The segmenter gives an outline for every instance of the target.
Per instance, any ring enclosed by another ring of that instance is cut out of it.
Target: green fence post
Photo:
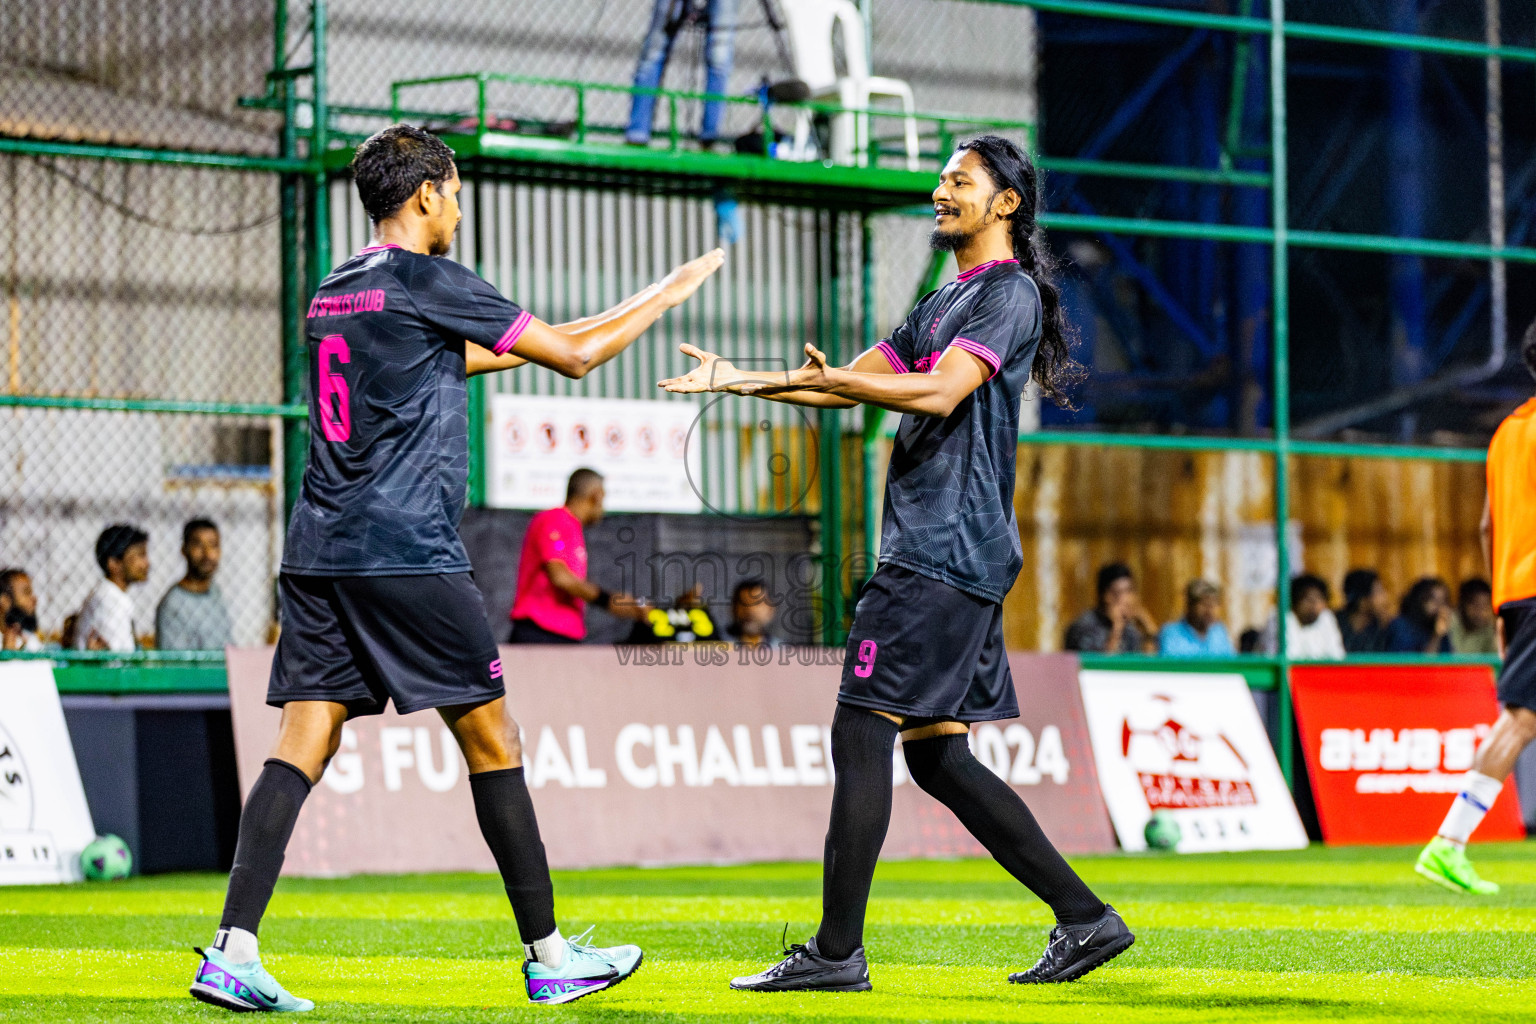
[[[1272,334],[1273,362],[1274,485],[1277,555],[1276,561],[1277,669],[1279,734],[1278,755],[1286,781],[1294,789],[1294,751],[1287,620],[1290,569],[1288,545],[1290,431],[1288,248],[1288,163],[1284,13],[1284,0],[1270,0],[1270,58],[1272,181],[1270,194],[1274,236],[1272,248],[1273,300]]]

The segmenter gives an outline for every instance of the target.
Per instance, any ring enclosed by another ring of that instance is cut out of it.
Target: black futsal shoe
[[[767,992],[790,991],[821,991],[850,992],[871,990],[868,968],[863,946],[857,948],[844,960],[832,960],[820,955],[813,936],[804,945],[796,944],[783,949],[785,959],[761,973],[732,979],[730,986],[734,990]]]
[[[1059,983],[1077,980],[1122,953],[1134,943],[1135,937],[1117,912],[1107,904],[1104,914],[1092,922],[1072,925],[1058,925],[1051,931],[1047,948],[1035,966],[1024,972],[1010,974],[1009,982],[1022,984]]]

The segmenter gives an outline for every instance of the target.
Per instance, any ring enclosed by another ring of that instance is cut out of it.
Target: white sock
[[[259,959],[258,939],[255,934],[240,928],[219,929],[212,947],[218,949],[231,964],[242,964]]]
[[[563,966],[566,950],[566,942],[557,927],[550,935],[529,944],[525,944],[525,954],[527,959],[534,960],[554,970],[558,970]]]
[[[1503,789],[1503,781],[1470,770],[1440,829],[1438,835],[1463,848],[1473,833]]]

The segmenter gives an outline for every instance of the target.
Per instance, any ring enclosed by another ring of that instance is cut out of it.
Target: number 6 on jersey
[[[342,335],[334,334],[323,338],[318,348],[318,399],[323,433],[327,441],[347,441],[351,435],[350,393],[346,379],[340,372],[332,369],[332,356],[340,364],[350,363],[350,348]]]

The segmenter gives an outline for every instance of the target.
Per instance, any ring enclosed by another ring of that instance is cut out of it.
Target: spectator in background
[[[1457,613],[1451,624],[1449,635],[1453,652],[1473,654],[1498,654],[1494,609],[1492,603],[1492,588],[1487,580],[1472,577],[1461,584],[1458,591]]]
[[[1451,652],[1450,630],[1453,612],[1448,586],[1440,579],[1433,577],[1423,577],[1416,581],[1401,601],[1398,617],[1390,623],[1387,630],[1385,650],[1394,653],[1413,653],[1442,654]]]
[[[1345,605],[1340,627],[1347,653],[1378,652],[1385,650],[1387,626],[1393,615],[1393,607],[1390,593],[1377,572],[1371,569],[1357,568],[1349,572],[1344,579]]]
[[[1294,660],[1328,660],[1345,658],[1345,649],[1336,617],[1329,607],[1330,594],[1328,584],[1317,575],[1303,574],[1292,579],[1290,590],[1290,608],[1287,612],[1287,655]],[[1263,644],[1264,652],[1272,655],[1278,653],[1278,618],[1272,616],[1267,624]]]
[[[1184,617],[1163,627],[1159,634],[1159,654],[1172,657],[1224,657],[1236,654],[1226,626],[1219,620],[1222,589],[1218,584],[1198,578],[1186,586],[1186,608]]]
[[[649,609],[626,595],[613,595],[587,579],[587,552],[583,529],[602,520],[605,495],[602,476],[592,469],[580,468],[570,476],[564,505],[538,513],[531,519],[521,547],[516,591],[509,616],[512,621],[511,643],[576,644],[586,637],[585,610],[589,602],[621,618],[641,620]]]
[[[135,650],[136,644],[133,616],[133,603],[127,588],[147,580],[150,565],[147,555],[147,533],[130,524],[114,524],[103,531],[96,542],[95,555],[104,577],[82,606],[75,623],[73,645],[75,650],[108,650],[127,653]]]
[[[1122,563],[1109,563],[1099,569],[1096,582],[1097,606],[1086,611],[1069,625],[1064,640],[1065,650],[1111,654],[1134,653],[1156,653],[1157,625],[1140,604],[1136,583],[1130,568]]]
[[[220,534],[216,525],[208,519],[194,519],[184,526],[182,552],[187,566],[184,578],[168,590],[159,603],[156,613],[156,646],[164,650],[221,650],[231,643],[231,620],[220,591],[213,579],[221,560]]]
[[[734,36],[737,28],[739,0],[654,0],[651,20],[634,76],[636,89],[660,89],[672,47],[680,30],[692,22],[706,25],[707,35],[704,50],[706,69],[705,94],[722,97],[728,88],[734,57]],[[632,96],[630,117],[625,136],[626,142],[636,145],[648,144],[651,137],[656,95],[638,93]],[[718,142],[725,105],[722,99],[704,102],[699,141],[706,147]]]
[[[0,601],[4,601],[7,607],[0,619],[0,649],[33,652],[42,651],[45,647],[37,633],[37,602],[30,575],[21,568],[8,568],[0,572]]]
[[[725,632],[727,637],[735,642],[751,646],[765,645],[771,647],[780,646],[782,642],[772,634],[772,628],[777,610],[771,599],[766,582],[759,578],[747,578],[739,581],[733,590],[731,608],[732,619]]]

